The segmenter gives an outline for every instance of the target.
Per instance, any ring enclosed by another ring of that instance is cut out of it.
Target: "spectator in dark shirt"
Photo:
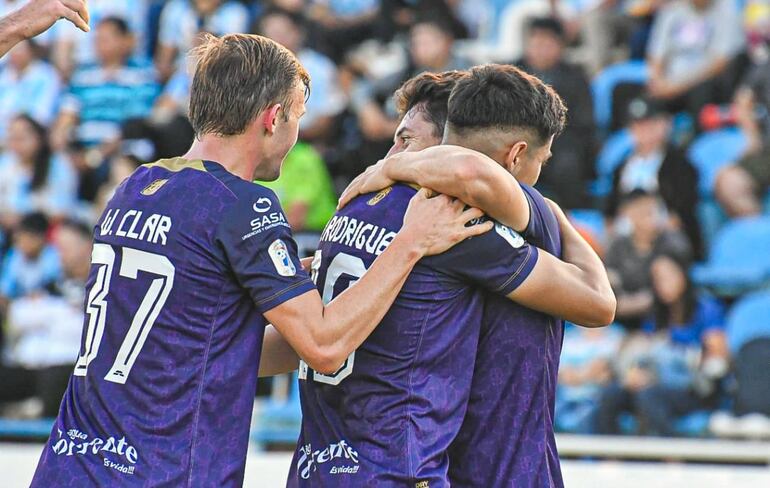
[[[614,227],[616,235],[608,247],[605,262],[617,299],[617,321],[630,329],[637,329],[641,327],[642,321],[652,313],[654,302],[654,297],[650,271],[650,267],[655,258],[663,254],[680,256],[680,262],[690,262],[692,254],[687,239],[682,233],[669,229],[663,204],[657,195],[637,188],[630,193],[622,200]]]
[[[554,141],[552,149],[553,156],[541,176],[540,185],[544,191],[552,196],[563,208],[582,208],[588,205],[586,192],[588,183],[594,175],[593,168],[596,146],[594,138],[595,129],[592,100],[588,80],[582,69],[565,61],[564,51],[566,41],[563,25],[555,18],[536,18],[530,24],[525,49],[524,58],[515,63],[524,70],[533,74],[552,86],[562,97],[569,110],[568,123],[562,135]]]
[[[698,174],[697,170],[687,159],[685,153],[671,144],[671,126],[670,117],[663,110],[661,105],[653,100],[642,98],[638,98],[631,101],[628,108],[629,130],[634,141],[634,152],[614,171],[612,189],[607,201],[606,214],[610,219],[616,217],[619,205],[624,196],[637,189],[659,194],[664,202],[673,226],[682,230],[690,241],[695,258],[700,259],[703,254],[701,233],[696,211],[699,197],[697,188]]]

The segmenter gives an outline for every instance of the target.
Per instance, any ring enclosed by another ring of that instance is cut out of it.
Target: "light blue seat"
[[[737,128],[729,128],[716,131],[704,133],[694,140],[688,151],[688,156],[699,172],[699,190],[702,195],[707,196],[712,194],[717,173],[726,165],[739,159],[747,144],[747,140],[744,134]]]
[[[596,123],[601,130],[607,131],[611,122],[613,106],[612,105],[613,91],[619,84],[623,83],[646,84],[649,77],[649,71],[644,61],[629,61],[609,66],[596,76],[591,84],[594,103],[594,114]]]
[[[258,416],[256,424],[251,434],[252,441],[261,444],[269,444],[273,443],[284,444],[292,444],[297,441],[301,426],[302,417],[297,375],[293,373],[290,380],[290,390],[288,398],[284,400],[278,400],[270,399]]]
[[[763,338],[770,338],[770,290],[763,290],[746,296],[739,300],[730,310],[726,318],[726,333],[728,345],[733,356],[737,355],[743,346],[754,339]]]
[[[29,420],[9,419],[4,419],[0,418],[0,439],[11,440],[44,440],[49,438],[55,419],[51,418],[46,418]]]
[[[597,174],[597,179],[594,183],[591,189],[594,196],[605,196],[609,194],[612,188],[612,177],[615,170],[634,151],[634,141],[630,133],[627,129],[623,129],[612,134],[606,139],[598,156],[596,168]]]
[[[601,242],[606,242],[606,231],[604,217],[600,211],[592,209],[573,209],[568,212],[570,218],[577,226],[585,228],[589,231]]]
[[[709,256],[706,263],[694,266],[692,273],[693,280],[696,284],[710,288],[720,296],[737,296],[770,284],[770,217],[751,217],[728,222],[717,234],[709,251]]]

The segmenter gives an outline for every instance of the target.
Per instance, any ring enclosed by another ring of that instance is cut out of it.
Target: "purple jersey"
[[[322,375],[301,364],[300,386],[303,415],[302,430],[288,480],[288,486],[400,486],[448,486],[448,446],[459,430],[467,404],[483,311],[482,288],[504,295],[512,292],[528,275],[537,260],[537,249],[528,245],[523,238],[501,225],[494,230],[459,244],[446,253],[421,260],[409,276],[396,301],[374,332],[334,375]],[[323,233],[314,264],[314,278],[327,302],[360,278],[401,228],[406,207],[416,190],[401,184],[374,195],[360,196],[333,217]]]
[[[450,479],[455,487],[551,487],[563,485],[553,429],[554,402],[558,367],[563,335],[563,322],[551,316],[537,312],[491,294],[487,294],[481,334],[467,413],[460,432],[450,450]],[[531,213],[530,223],[524,235],[528,242],[556,256],[561,256],[560,232],[557,220],[543,198],[536,190],[523,186],[530,203]]]
[[[315,287],[300,265],[291,232],[276,196],[269,190],[232,175],[217,163],[174,159],[143,166],[119,187],[96,226],[91,272],[87,284],[86,316],[81,350],[50,437],[33,478],[32,487],[113,486],[240,487],[243,481],[249,429],[265,322],[263,313]]]

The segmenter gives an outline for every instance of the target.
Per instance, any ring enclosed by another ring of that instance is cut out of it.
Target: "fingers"
[[[467,223],[475,219],[482,217],[485,213],[483,211],[477,208],[470,208],[462,212],[460,218],[463,223]]]
[[[364,177],[364,173],[354,178],[351,182],[346,188],[341,195],[337,206],[337,210],[339,210],[346,206],[351,200],[360,194],[360,189],[362,178]]]
[[[89,32],[90,30],[88,23],[89,15],[86,4],[83,0],[61,0],[61,2],[64,7],[60,13],[65,18],[71,22],[84,32]]]
[[[302,268],[307,272],[311,272],[312,263],[314,259],[314,257],[305,257],[307,258],[303,258],[300,260]]]
[[[483,234],[491,230],[494,226],[493,221],[487,221],[480,224],[462,228],[464,229],[461,232],[461,240],[465,240],[465,239]]]
[[[431,198],[434,194],[433,190],[431,190],[425,187],[423,187],[418,190],[417,194],[412,198],[415,198],[425,200]]]

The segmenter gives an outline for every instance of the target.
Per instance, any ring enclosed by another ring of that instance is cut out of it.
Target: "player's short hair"
[[[495,128],[506,131],[515,129],[529,131],[539,139],[539,143],[545,143],[550,137],[560,134],[565,126],[567,109],[561,97],[549,86],[536,77],[510,65],[487,64],[475,67],[468,71],[468,75],[457,81],[448,101],[448,123],[451,128],[459,133],[470,130]]]
[[[290,51],[272,40],[261,36],[249,34],[231,34],[221,37],[205,33],[205,38],[200,46],[193,50],[192,54],[198,61],[191,87],[189,118],[197,138],[204,134],[229,136],[242,134],[260,112],[271,105],[281,103],[285,120],[291,107],[291,94],[300,81],[309,92],[310,75]]]
[[[457,80],[468,74],[464,71],[453,70],[440,73],[425,72],[406,81],[394,94],[394,98],[399,116],[403,117],[408,111],[417,106],[426,116],[433,126],[435,137],[442,138],[448,114],[448,100]]]

